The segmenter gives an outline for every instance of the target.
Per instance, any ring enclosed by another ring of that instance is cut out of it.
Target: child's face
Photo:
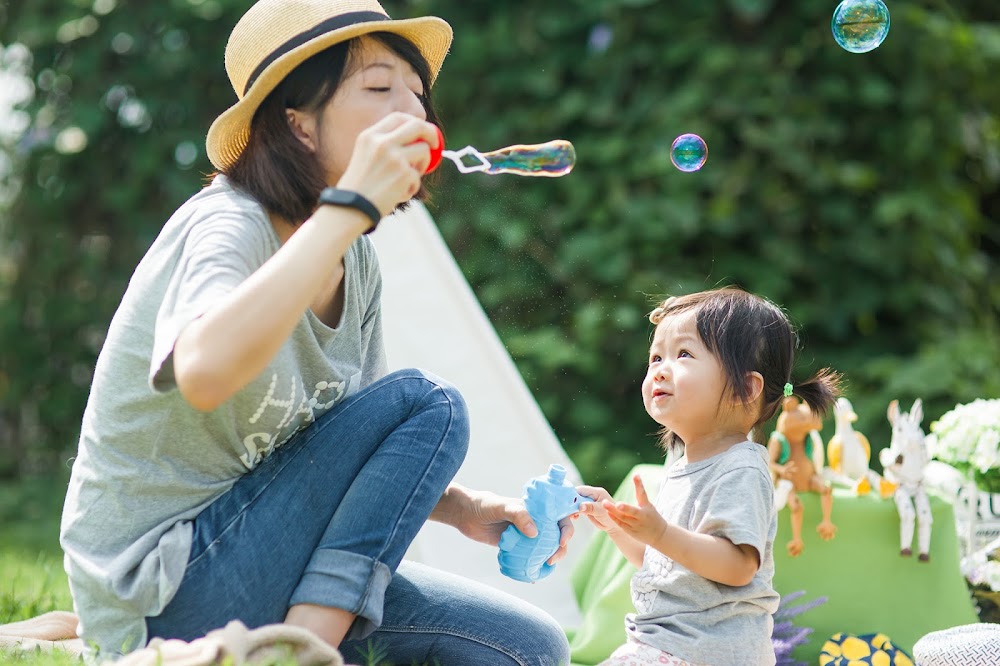
[[[725,371],[718,359],[707,349],[696,331],[696,312],[686,312],[666,317],[657,327],[650,347],[647,372],[642,385],[643,402],[648,413],[656,422],[672,431],[687,443],[719,428],[720,406],[726,383]]]

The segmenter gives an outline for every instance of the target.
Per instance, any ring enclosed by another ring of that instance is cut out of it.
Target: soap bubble
[[[888,9],[882,0],[843,0],[837,7],[833,15],[831,25],[834,38],[841,47],[852,53],[865,53],[878,47],[889,33],[890,19]]]
[[[490,166],[484,172],[490,174],[510,173],[525,176],[543,176],[556,177],[568,174],[573,169],[576,159],[575,148],[568,140],[554,140],[544,144],[524,145],[516,145],[482,154]]]
[[[691,172],[699,170],[706,162],[708,149],[704,140],[696,134],[687,133],[679,136],[673,142],[670,155],[673,165],[678,169],[685,172]]]

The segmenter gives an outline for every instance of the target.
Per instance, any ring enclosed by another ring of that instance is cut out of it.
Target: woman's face
[[[320,163],[326,172],[328,184],[335,185],[343,174],[350,160],[358,134],[392,112],[405,112],[426,121],[426,112],[422,101],[424,93],[422,81],[413,67],[378,40],[361,37],[360,48],[352,50],[348,58],[343,76],[337,90],[325,107],[320,110],[316,130],[316,152]]]

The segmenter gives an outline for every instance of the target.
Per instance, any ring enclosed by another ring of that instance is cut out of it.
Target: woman
[[[120,305],[97,363],[63,515],[61,540],[82,638],[107,658],[143,646],[153,636],[191,640],[236,618],[250,627],[279,622],[303,626],[343,651],[349,661],[372,648],[388,661],[411,663],[567,664],[567,640],[550,616],[516,599],[434,569],[400,561],[426,518],[453,525],[471,538],[493,545],[511,522],[530,535],[535,529],[521,502],[451,484],[468,448],[468,418],[461,395],[442,380],[415,369],[387,374],[381,332],[379,269],[368,234],[384,216],[422,192],[421,179],[439,139],[429,93],[451,41],[451,28],[439,18],[392,21],[375,0],[260,0],[235,26],[226,49],[226,66],[239,101],[214,122],[207,137],[208,155],[221,174],[175,212],[138,266]],[[573,529],[565,526],[559,558]]]

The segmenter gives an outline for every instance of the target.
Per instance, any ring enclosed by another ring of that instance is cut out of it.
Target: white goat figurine
[[[887,478],[898,485],[894,497],[901,523],[900,528],[901,555],[909,557],[912,553],[911,546],[916,522],[918,534],[919,561],[925,562],[929,560],[932,514],[924,483],[924,472],[929,460],[925,445],[925,435],[920,426],[922,418],[922,402],[917,398],[909,413],[900,413],[897,399],[889,404],[887,415],[892,427],[890,446],[880,451],[880,459]]]
[[[832,482],[848,487],[858,496],[867,494],[874,488],[883,499],[893,496],[896,486],[870,469],[871,449],[868,439],[861,433],[855,430],[852,424],[859,419],[850,401],[842,397],[836,400],[834,407],[836,430],[827,445],[827,458],[828,466],[824,471],[824,476]]]

